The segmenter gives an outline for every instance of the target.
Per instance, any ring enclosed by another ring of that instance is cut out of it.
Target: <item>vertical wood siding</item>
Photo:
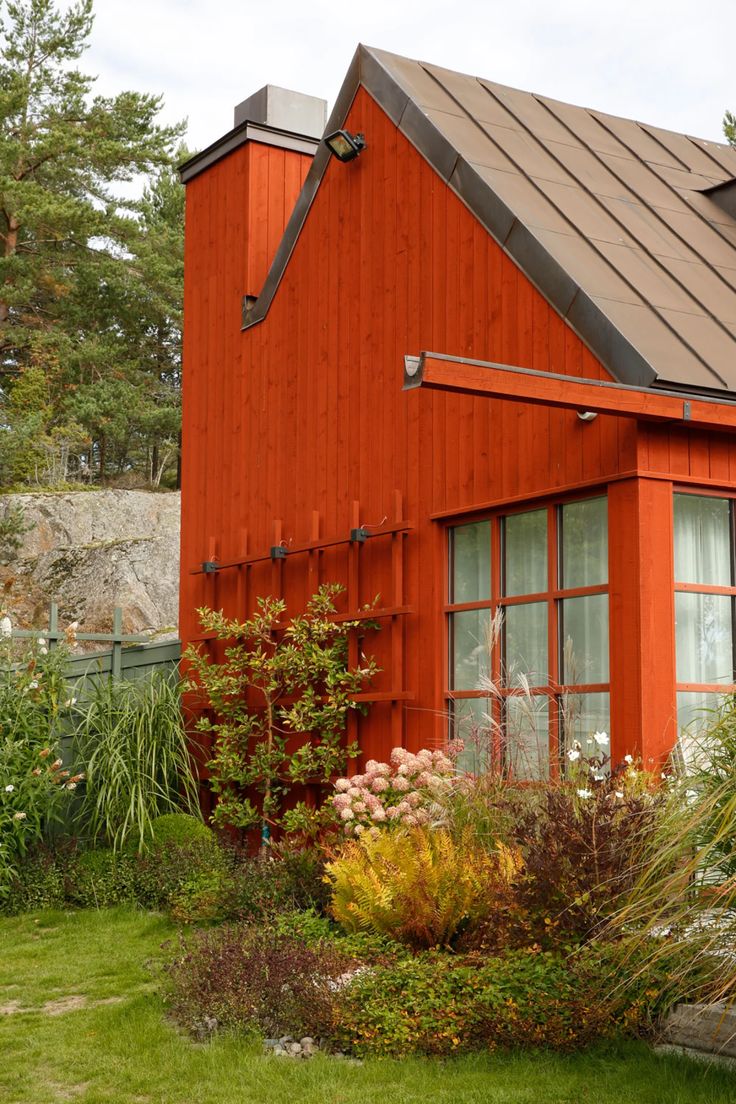
[[[302,606],[314,579],[350,581],[349,548],[328,549],[310,563],[304,553],[276,567],[264,564],[207,577],[188,573],[211,554],[222,560],[267,553],[278,531],[291,544],[347,536],[355,517],[368,526],[394,520],[398,492],[404,517],[415,526],[404,540],[403,599],[415,612],[385,623],[369,644],[383,668],[376,689],[412,695],[398,705],[378,703],[360,723],[362,744],[368,754],[385,755],[402,727],[404,743],[414,748],[442,738],[444,539],[436,514],[467,511],[585,486],[598,487],[640,468],[672,477],[673,471],[734,479],[733,446],[648,431],[638,438],[634,420],[603,415],[585,425],[570,411],[437,393],[401,391],[404,354],[428,350],[596,379],[609,378],[603,367],[361,88],[345,125],[366,135],[368,149],[353,163],[330,162],[268,314],[260,324],[240,333],[241,295],[259,291],[304,172],[293,154],[252,146],[243,147],[192,181],[187,188],[181,640],[197,637],[195,607],[208,603],[238,614],[260,594],[280,588],[294,608]],[[349,600],[391,605],[397,570],[391,537],[369,540],[359,551],[359,593]],[[641,655],[638,605],[626,598],[613,622]],[[644,524],[641,494],[619,495],[615,510],[618,525]],[[611,551],[624,589],[631,548]],[[614,696],[628,676],[627,664],[612,655]],[[641,739],[640,731],[626,729],[626,747]]]

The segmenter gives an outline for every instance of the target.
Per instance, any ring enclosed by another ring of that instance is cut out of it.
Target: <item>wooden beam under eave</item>
[[[532,370],[423,352],[419,357],[405,356],[404,389],[424,388],[577,410],[628,416],[651,422],[676,423],[684,427],[731,432],[736,431],[736,402],[725,402],[715,398],[697,398],[677,392],[630,386]]]

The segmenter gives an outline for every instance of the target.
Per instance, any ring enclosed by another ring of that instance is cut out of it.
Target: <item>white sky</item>
[[[331,108],[358,41],[538,93],[711,139],[722,140],[721,120],[726,107],[736,111],[736,69],[734,65],[734,0],[503,0],[366,0],[352,6],[348,0],[313,0],[308,4],[282,0],[98,0],[91,47],[79,63],[83,71],[99,74],[97,90],[109,94],[127,89],[164,94],[166,121],[189,117],[189,146],[201,149],[232,127],[232,106],[268,82],[327,99]]]

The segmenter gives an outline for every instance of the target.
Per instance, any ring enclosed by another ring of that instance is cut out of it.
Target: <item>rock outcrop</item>
[[[160,638],[176,636],[178,613],[178,578],[180,518],[180,494],[119,490],[103,490],[60,493],[0,495],[0,521],[13,506],[21,511],[25,528],[17,549],[0,556],[0,604],[17,627],[44,627],[50,600],[58,603],[62,623],[77,621],[84,632],[110,631],[114,606],[123,607],[125,633],[150,632]]]

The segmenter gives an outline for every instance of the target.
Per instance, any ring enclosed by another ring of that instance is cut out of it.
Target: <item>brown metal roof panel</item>
[[[634,159],[682,171],[687,168],[666,148],[661,145],[642,125],[635,121],[616,117],[596,110],[593,115],[619,142],[618,156],[628,156]]]
[[[716,321],[704,315],[662,310],[661,314],[664,320],[670,324],[681,339],[697,352],[706,362],[710,370],[722,385],[731,389],[736,389],[736,342],[729,332],[718,325]]]
[[[470,77],[435,65],[426,64],[424,68],[458,103],[469,117],[485,123],[517,130],[523,129],[521,125],[507,109],[489,90],[485,83],[474,77]]]
[[[555,140],[566,142],[572,145],[588,147],[594,151],[615,154],[621,152],[620,142],[595,117],[589,110],[543,97],[538,97],[539,102],[558,119],[565,129]]]
[[[613,156],[606,154],[601,157],[606,166],[619,181],[618,190],[611,191],[607,186],[595,189],[601,193],[621,197],[625,194],[621,189],[626,188],[637,200],[645,204],[677,209],[681,207],[680,193],[670,186],[646,163],[626,157]]]
[[[712,175],[724,179],[731,175],[717,162],[701,146],[685,135],[647,124],[640,124],[644,130],[672,155],[683,168],[707,176]]]
[[[626,196],[630,194],[629,190],[611,171],[603,159],[611,155],[597,154],[583,146],[577,147],[570,144],[545,140],[545,145],[550,154],[561,161],[570,175],[570,180],[593,194],[606,194],[618,196]],[[615,158],[617,163],[622,158]]]
[[[573,231],[563,234],[536,227],[533,234],[572,278],[592,298],[602,297],[640,305],[645,301],[638,288],[631,286],[606,256],[599,253],[597,248]],[[615,249],[607,243],[601,243],[601,248]]]
[[[518,168],[506,151],[512,142],[518,142],[522,137],[519,132],[510,131],[504,128],[495,128],[498,136],[496,141],[491,141],[481,126],[466,116],[460,117],[429,109],[425,115],[455,147],[457,152],[467,160],[473,163],[481,164],[507,172],[518,173]]]
[[[501,146],[508,156],[525,176],[555,181],[562,184],[571,183],[571,177],[564,164],[560,164],[558,159],[550,154],[545,147],[531,135],[524,131],[511,131],[507,128],[497,127],[485,123],[479,133],[488,146]]]
[[[398,81],[411,100],[420,106],[462,115],[463,110],[455,103],[442,86],[438,84],[420,63],[378,50],[370,50],[371,54],[393,79]]]
[[[734,230],[734,224],[722,223],[712,223],[693,210],[689,203],[683,211],[668,211],[652,207],[653,212],[662,216],[672,228],[672,232],[681,236],[697,255],[702,257],[708,264],[732,268],[736,267],[736,249],[728,237],[722,233],[723,228]]]
[[[694,260],[696,256],[687,240],[683,240],[674,224],[674,218],[695,218],[684,205],[682,212],[674,212],[661,208],[650,207],[629,199],[616,199],[611,197],[601,196],[600,201],[613,218],[623,225],[630,236],[644,249],[657,256],[664,257],[668,256]],[[688,235],[693,230],[689,226]]]
[[[736,290],[736,268],[714,265],[713,269],[728,285]]]
[[[531,93],[510,88],[479,78],[479,82],[483,85],[491,96],[512,116],[516,123],[539,139],[563,141],[569,141],[569,132],[546,106],[544,99]]]
[[[663,180],[672,187],[680,190],[693,191],[704,191],[722,182],[721,178],[712,175],[708,176],[690,171],[662,166],[646,162],[659,176]]]
[[[678,257],[684,260],[698,258],[709,264],[719,263],[736,266],[736,253],[731,245],[686,204],[678,211],[654,206],[646,207],[641,204],[628,201],[615,200],[604,197],[602,201],[615,217],[619,218],[646,249],[658,256]]]
[[[723,143],[718,143],[698,138],[691,136],[687,136],[688,140],[698,147],[715,161],[725,172],[730,177],[736,177],[736,150],[728,145]]]
[[[680,332],[669,325],[665,319],[664,312],[660,315],[648,306],[638,306],[613,300],[595,299],[593,301],[617,329],[626,336],[629,341],[649,365],[656,366],[657,375],[662,376],[666,371],[666,378],[688,386],[709,388],[723,386],[695,352],[684,343]]]
[[[687,289],[681,287],[659,260],[641,249],[601,242],[599,248],[617,273],[637,290],[640,300],[657,308],[669,308],[675,310],[697,312],[703,309],[702,305],[696,301]]]
[[[703,310],[721,323],[727,322],[736,324],[736,296],[729,278],[724,279],[719,271],[698,261],[687,261],[669,258],[664,258],[663,262],[669,271],[702,305]],[[736,274],[736,270],[731,269],[731,278]]]
[[[530,226],[538,226],[564,233],[570,232],[569,222],[565,219],[541,192],[534,182],[517,172],[506,172],[487,166],[472,163],[472,167],[478,175],[494,192],[513,213],[516,218]]]
[[[636,245],[638,240],[627,231],[607,208],[598,196],[585,191],[573,182],[564,185],[542,179],[535,179],[535,183],[547,198],[559,208],[583,236],[594,241],[608,241]]]

